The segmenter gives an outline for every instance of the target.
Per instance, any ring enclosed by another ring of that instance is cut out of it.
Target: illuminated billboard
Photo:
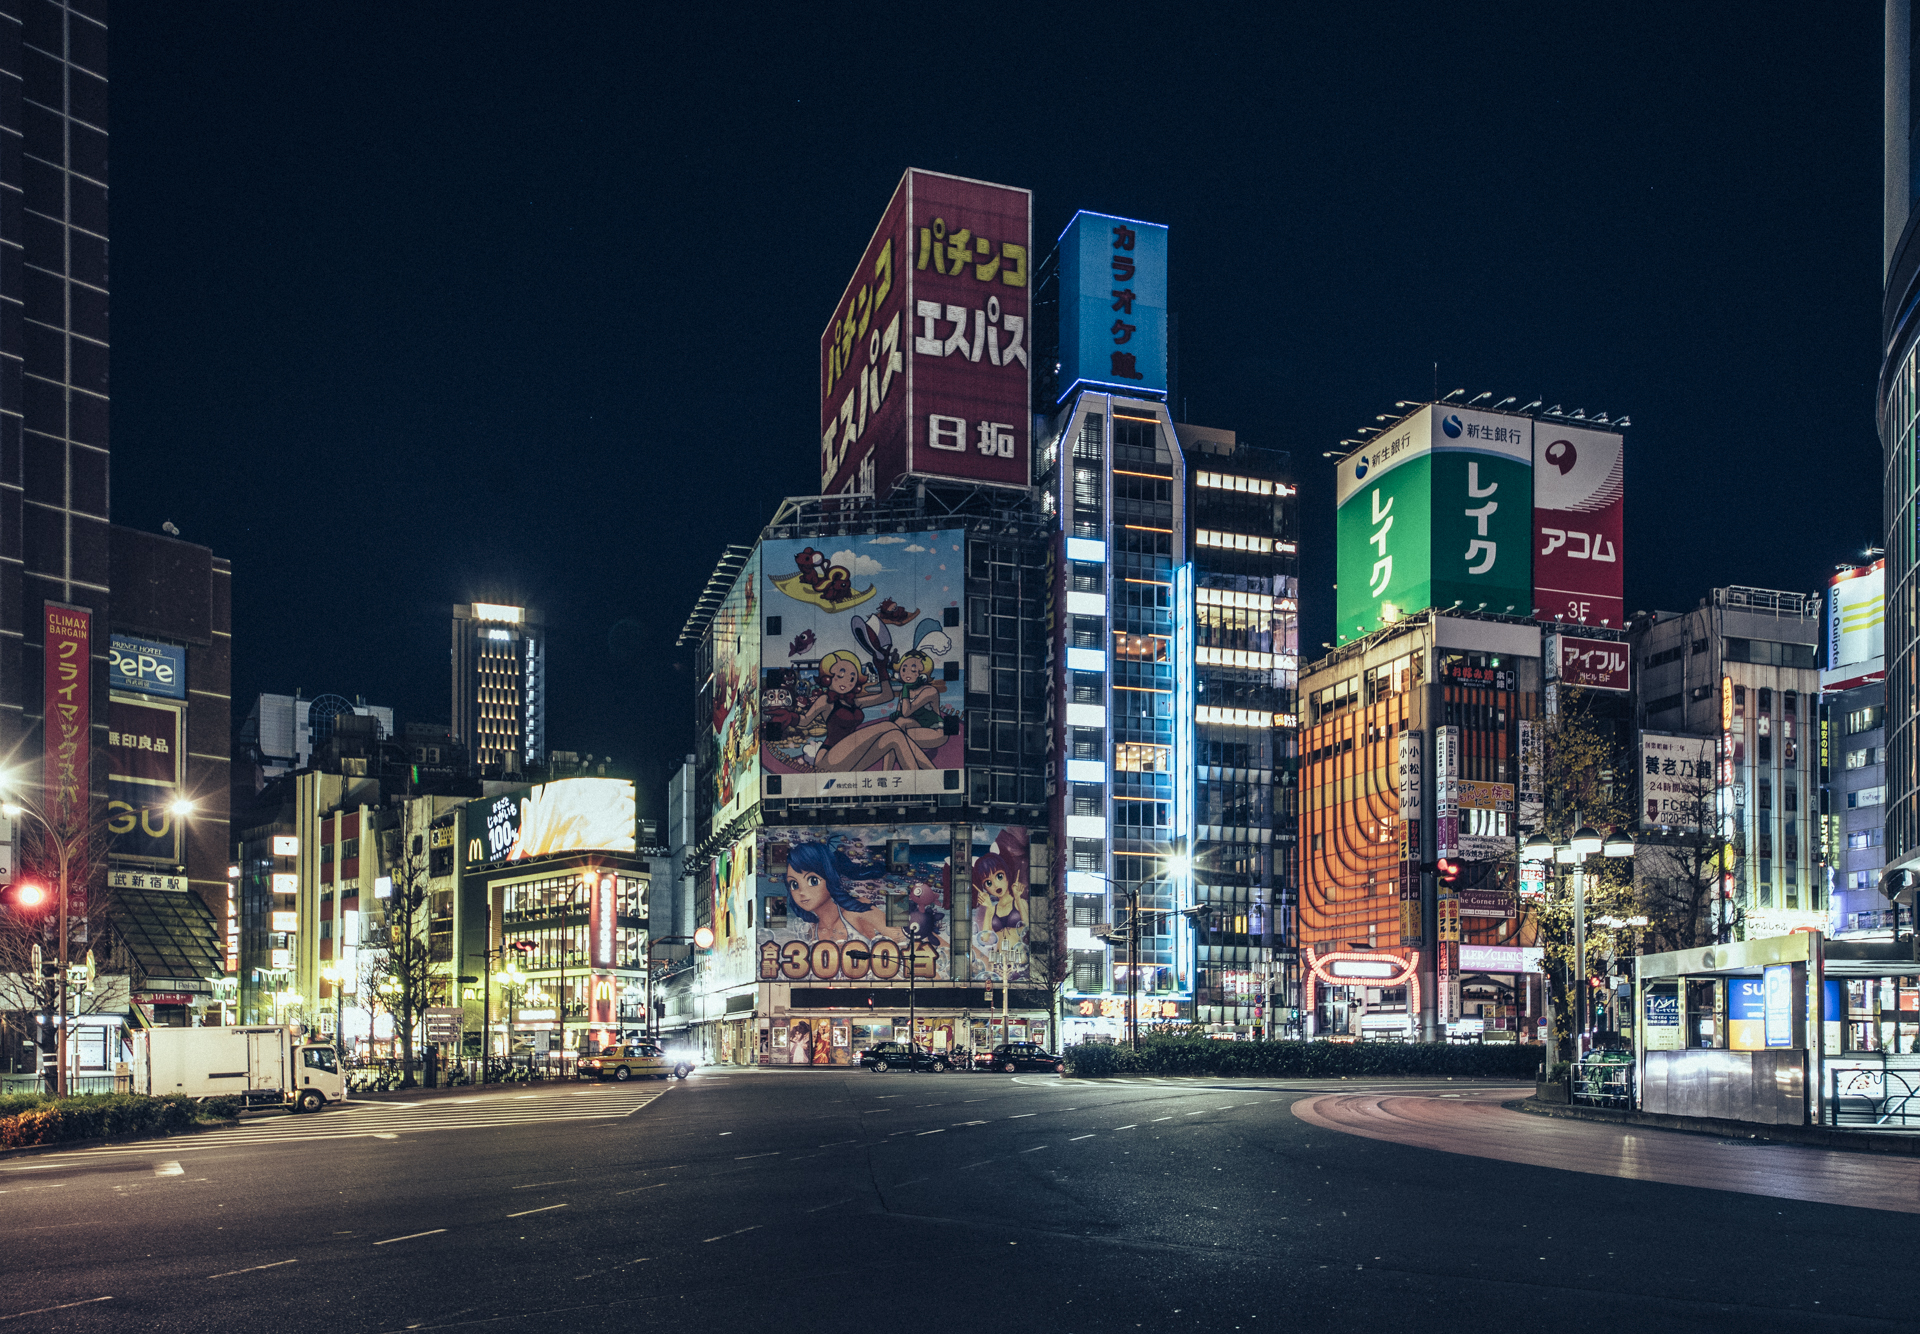
[[[927,532],[765,541],[759,551],[761,625],[758,764],[767,798],[828,797],[849,801],[884,800],[898,795],[960,791],[964,749],[962,710],[965,687],[961,621],[964,533],[946,529]]]
[[[1697,834],[1714,811],[1716,739],[1704,736],[1642,732],[1640,742],[1641,806],[1639,826],[1642,830],[1663,828]]]
[[[756,799],[759,783],[759,749],[760,721],[756,686],[761,654],[760,625],[758,615],[761,593],[759,582],[762,555],[757,549],[749,558],[716,614],[710,630],[713,668],[708,706],[714,759],[712,820],[716,829],[747,809]]]
[[[1549,678],[1582,688],[1627,692],[1631,689],[1631,655],[1628,643],[1567,634],[1548,634]]]
[[[910,168],[902,178],[820,341],[820,469],[822,494],[853,492],[885,493],[908,472],[1025,488],[1030,481],[1031,194],[1025,190]]]
[[[1167,319],[1168,227],[1083,211],[1075,216],[1058,241],[1060,294],[1059,398],[1064,401],[1077,387],[1090,386],[1122,392],[1166,393],[1168,372]]]
[[[637,850],[635,789],[632,781],[608,778],[574,778],[524,788],[466,804],[467,868],[471,869],[581,851],[632,853]]]
[[[760,872],[756,972],[760,981],[857,984],[906,981],[910,966],[919,981],[953,981],[956,959],[967,958],[967,977],[975,983],[1027,982],[1044,976],[1044,966],[1030,952],[1030,833],[1022,826],[973,826],[971,845],[954,846],[953,827],[942,823],[830,828],[770,828],[759,831]],[[956,882],[955,855],[965,867]]]
[[[1827,664],[1822,674],[1823,689],[1842,689],[1874,679],[1884,671],[1884,560],[1838,572],[1829,579]]]
[[[1526,616],[1532,609],[1531,525],[1533,502],[1531,423],[1529,419],[1441,404],[1426,406],[1338,464],[1336,487],[1338,564],[1337,635],[1342,644],[1427,607]]]
[[[1534,606],[1542,617],[1560,616],[1567,622],[1623,627],[1624,451],[1620,434],[1541,420],[1533,424],[1534,470]]]
[[[113,856],[176,864],[181,861],[181,823],[171,810],[183,778],[184,712],[181,707],[114,696],[109,699],[107,742],[108,780],[108,830],[114,835]]]

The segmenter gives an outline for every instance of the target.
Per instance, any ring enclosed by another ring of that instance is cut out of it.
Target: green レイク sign
[[[1421,409],[1375,442],[1340,461],[1336,487],[1338,548],[1337,633],[1342,644],[1427,607],[1517,615],[1531,614],[1532,450],[1530,419],[1438,405]]]

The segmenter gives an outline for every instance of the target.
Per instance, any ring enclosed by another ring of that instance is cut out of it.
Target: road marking
[[[448,1230],[443,1227],[422,1232],[387,1239],[373,1243],[377,1246],[389,1244],[396,1242],[444,1233]]]
[[[1049,1147],[1046,1145],[1040,1145],[1020,1152],[1024,1153],[1030,1153]]]
[[[156,1177],[180,1176],[184,1174],[183,1169],[178,1161],[164,1161],[154,1166],[153,1173]]]
[[[382,1140],[395,1140],[398,1138],[397,1134],[389,1132],[375,1132],[370,1137]]]
[[[112,1300],[113,1296],[109,1295],[42,1308],[0,1316],[0,1321],[8,1320],[89,1304]]]
[[[719,1137],[726,1137],[731,1135],[735,1132],[720,1132]]]
[[[923,1132],[919,1132],[919,1136],[923,1136],[940,1133],[944,1133],[944,1128],[937,1128]]]
[[[570,1184],[578,1179],[565,1179],[560,1180],[526,1184],[512,1187],[513,1190],[534,1188],[556,1184]]]
[[[957,1127],[983,1125],[988,1123],[983,1120],[971,1120],[952,1124]]]
[[[1135,1124],[1131,1124],[1116,1128],[1116,1132],[1122,1130],[1137,1128],[1137,1123]]]
[[[277,1262],[250,1267],[207,1276],[208,1279],[214,1279],[279,1267],[298,1262],[298,1257]]]
[[[849,1140],[820,1145],[816,1147],[823,1149],[848,1145],[860,1142],[856,1140]]]
[[[1072,1138],[1067,1142],[1076,1142],[1088,1138],[1094,1137],[1093,1133]]]
[[[1194,1115],[1203,1114],[1207,1111],[1213,1109],[1200,1109],[1195,1111],[1191,1111],[1185,1114],[1189,1116]],[[1164,1119],[1171,1119],[1169,1118],[1161,1118]]]
[[[781,1151],[773,1151],[769,1152],[749,1155],[736,1156],[735,1161],[740,1161],[769,1156],[779,1156]]]
[[[1153,1118],[1153,1122],[1158,1122],[1173,1119],[1171,1115],[1157,1118]]]
[[[1026,1113],[1022,1114],[1016,1114],[1006,1119],[1021,1119],[1025,1117],[1031,1117],[1037,1115],[1036,1113]]]
[[[762,1225],[754,1225],[736,1231],[703,1239],[703,1244],[712,1242],[743,1234],[757,1229]]]
[[[668,1183],[662,1182],[625,1191],[616,1192],[616,1196],[621,1196],[626,1194],[635,1193],[662,1187]]]
[[[515,1218],[562,1208],[569,1207],[567,1203],[562,1203],[509,1214],[506,1218]]]
[[[804,1211],[808,1213],[816,1212],[850,1202],[852,1197],[844,1199]]]
[[[989,1159],[966,1165],[961,1170],[968,1170],[991,1163],[996,1160]]]

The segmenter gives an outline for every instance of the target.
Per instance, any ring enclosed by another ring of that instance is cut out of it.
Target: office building
[[[477,602],[454,606],[452,622],[452,732],[466,748],[474,773],[499,778],[520,774],[545,763],[547,755],[547,695],[546,646],[543,619],[539,610],[518,606]]]
[[[368,704],[362,696],[351,700],[331,692],[307,699],[298,689],[291,695],[264,693],[256,697],[235,738],[236,759],[251,768],[251,779],[255,792],[269,780],[313,764],[315,751],[331,737],[336,719],[347,714],[375,719],[381,740],[395,735],[394,713],[390,707]]]
[[[1920,142],[1913,119],[1912,80],[1915,35],[1910,0],[1887,0],[1885,11],[1885,66],[1882,358],[1877,390],[1878,426],[1884,462],[1886,797],[1884,834],[1887,889],[1897,893],[1920,879],[1920,781],[1920,658],[1920,483],[1920,228],[1915,227],[1920,197]]]
[[[1829,934],[1840,938],[1878,935],[1891,940],[1898,925],[1910,929],[1911,908],[1893,904],[1881,892],[1881,878],[1886,862],[1885,831],[1887,780],[1884,632],[1884,560],[1843,568],[1830,578],[1826,603],[1827,630],[1825,664],[1822,669],[1817,763],[1821,782],[1818,849],[1832,908]]]

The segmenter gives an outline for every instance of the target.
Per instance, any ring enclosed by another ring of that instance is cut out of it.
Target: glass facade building
[[[1916,145],[1911,88],[1913,28],[1907,0],[1890,0],[1886,7],[1883,248],[1884,268],[1882,365],[1878,387],[1878,424],[1883,450],[1884,502],[1886,678],[1885,682],[1886,866],[1895,871],[1920,867],[1920,750],[1916,749],[1916,713],[1920,711],[1920,682],[1916,681],[1916,649],[1920,647],[1920,592],[1916,586],[1916,558],[1920,544],[1920,459],[1916,459],[1916,428],[1920,423],[1920,369],[1916,364],[1920,330],[1920,237],[1916,237],[1915,189],[1920,179],[1913,160]]]

